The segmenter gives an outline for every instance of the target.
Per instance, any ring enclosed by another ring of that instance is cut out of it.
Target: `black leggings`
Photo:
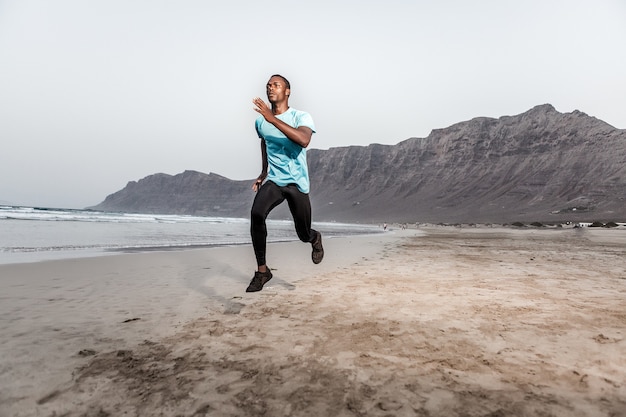
[[[256,194],[251,211],[251,234],[253,246],[258,266],[266,265],[266,240],[267,236],[266,219],[271,210],[272,210],[286,199],[293,218],[298,238],[303,242],[311,242],[315,239],[317,232],[311,228],[311,209],[309,195],[301,192],[294,183],[286,186],[279,186],[271,181],[267,181]]]

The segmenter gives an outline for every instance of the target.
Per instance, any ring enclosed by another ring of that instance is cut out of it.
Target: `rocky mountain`
[[[560,113],[547,103],[519,115],[496,118],[479,117],[431,132],[427,138],[411,138],[394,145],[354,146],[308,151],[312,188],[311,197],[315,220],[359,222],[485,222],[502,223],[520,221],[558,222],[563,221],[626,221],[626,132],[579,111]],[[177,175],[155,174],[136,182],[131,182],[122,190],[109,196],[95,208],[103,210],[247,217],[253,197],[250,187],[252,180],[234,181],[218,175],[188,171]],[[285,204],[277,209],[272,217],[289,218]]]
[[[246,181],[234,181],[222,176],[213,173],[207,174],[194,171],[186,171],[174,176],[162,173],[154,174],[137,181],[130,181],[125,188],[108,196],[102,203],[90,208],[99,210],[144,213],[200,215],[226,217],[247,217],[254,196],[251,188],[252,180]]]

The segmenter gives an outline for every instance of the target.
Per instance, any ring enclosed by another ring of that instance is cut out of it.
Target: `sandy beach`
[[[626,416],[626,229],[512,229],[484,227],[424,227],[369,236],[325,240],[326,257],[320,266],[310,263],[310,246],[298,243],[271,244],[268,248],[268,262],[275,276],[260,293],[245,294],[255,264],[250,246],[126,254],[0,266],[0,416],[506,416]]]

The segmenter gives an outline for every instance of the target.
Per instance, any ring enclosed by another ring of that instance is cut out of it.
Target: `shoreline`
[[[251,244],[249,235],[237,239],[207,243],[172,243],[157,245],[145,244],[114,246],[106,244],[82,247],[64,247],[60,246],[37,248],[19,248],[15,251],[0,247],[0,265],[34,263],[41,262],[108,256],[123,253],[135,253],[169,251],[179,251],[214,248],[219,247],[243,246]],[[376,235],[384,232],[375,229],[375,225],[366,225],[364,229],[350,232],[331,230],[326,224],[326,229],[320,229],[326,238],[343,238]],[[268,244],[299,242],[298,237],[294,236],[268,237]],[[354,224],[350,226],[365,226]]]
[[[621,416],[626,410],[626,343],[624,330],[626,283],[626,230],[564,230],[430,227],[323,241],[327,255],[320,265],[310,263],[310,246],[294,242],[268,245],[268,259],[276,274],[261,293],[244,293],[255,265],[251,246],[139,253],[0,266],[2,281],[0,368],[0,414],[19,416],[52,415],[151,415],[155,414],[228,416],[243,415],[409,415],[482,416],[486,415]]]

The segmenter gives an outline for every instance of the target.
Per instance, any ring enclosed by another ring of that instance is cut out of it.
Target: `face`
[[[286,100],[290,94],[290,90],[286,86],[285,82],[279,77],[271,77],[266,86],[266,91],[268,99],[270,103],[274,103]]]

